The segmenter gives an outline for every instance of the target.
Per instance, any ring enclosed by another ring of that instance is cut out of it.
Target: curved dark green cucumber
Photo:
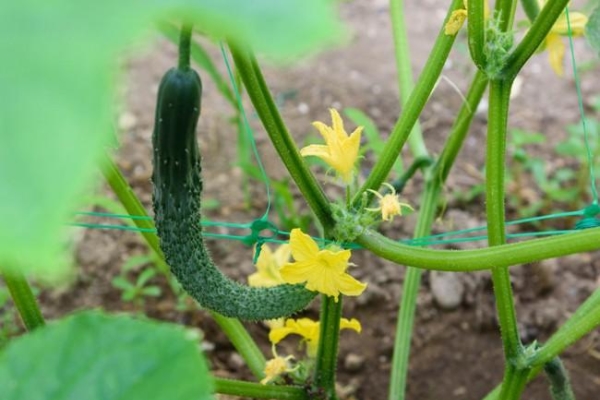
[[[268,288],[249,287],[233,281],[221,273],[214,264],[204,244],[200,222],[202,181],[200,157],[195,132],[200,112],[201,82],[197,73],[189,68],[185,69],[173,68],[162,79],[159,89],[153,137],[153,201],[156,225],[162,249],[172,272],[186,291],[202,306],[226,316],[249,320],[266,320],[290,315],[306,307],[316,294],[299,285],[284,285]]]

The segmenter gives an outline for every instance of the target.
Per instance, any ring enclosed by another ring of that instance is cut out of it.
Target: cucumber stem
[[[192,31],[192,25],[184,23],[181,29],[179,41],[179,49],[178,68],[181,70],[186,70],[190,68],[191,41]]]

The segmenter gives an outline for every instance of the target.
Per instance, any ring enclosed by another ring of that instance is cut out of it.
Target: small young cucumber
[[[199,116],[202,86],[198,74],[191,68],[184,69],[172,68],[163,78],[159,88],[153,136],[153,201],[155,220],[161,247],[172,272],[185,290],[203,307],[226,316],[249,320],[265,320],[288,316],[305,308],[316,294],[299,285],[282,285],[269,288],[258,288],[246,286],[233,281],[220,272],[211,258],[204,244],[201,225],[201,199],[202,185],[200,156],[195,132]]]

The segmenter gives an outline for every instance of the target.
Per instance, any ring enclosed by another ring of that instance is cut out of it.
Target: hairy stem
[[[342,298],[341,294],[336,303],[335,298],[322,294],[321,299],[322,302],[320,320],[320,330],[318,348],[314,376],[314,390],[322,394],[324,400],[336,400],[335,381],[337,361],[340,326],[342,307]]]
[[[486,163],[486,208],[489,246],[499,246],[505,244],[506,240],[505,228],[504,189],[506,138],[508,111],[510,98],[511,82],[499,81],[491,81]],[[518,331],[511,283],[508,269],[497,267],[492,269],[492,277],[502,340],[505,357],[505,369],[502,390],[500,396],[506,399],[518,399],[526,381],[527,371],[518,370],[515,364],[517,359],[523,350]]]
[[[256,399],[292,400],[309,400],[308,396],[303,388],[291,386],[284,386],[264,385],[256,383],[234,380],[219,378],[214,378],[213,382],[215,387],[215,392],[217,393]]]
[[[355,239],[355,242],[378,256],[402,265],[411,266],[429,270],[450,271],[478,271],[491,269],[495,267],[505,267],[559,257],[577,253],[594,251],[600,249],[600,228],[592,228],[562,235],[473,250],[448,250],[426,249],[400,243],[371,230],[367,229]]]
[[[467,19],[468,29],[468,42],[470,54],[473,61],[479,70],[485,70],[485,58],[484,53],[485,39],[484,0],[469,0],[467,9],[468,15]]]
[[[25,326],[28,331],[44,326],[45,322],[38,305],[37,301],[25,276],[15,270],[11,270],[2,272],[2,276],[9,291],[14,303]]]
[[[182,70],[186,70],[190,68],[191,39],[192,33],[192,25],[188,24],[183,24],[180,34],[179,41],[179,49],[178,68]]]

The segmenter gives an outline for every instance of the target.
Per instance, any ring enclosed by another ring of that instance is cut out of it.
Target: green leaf
[[[212,384],[206,364],[198,349],[198,344],[181,328],[168,324],[136,319],[123,315],[111,316],[96,312],[88,312],[72,316],[11,341],[0,354],[0,384],[3,400],[69,400],[74,399],[97,400],[212,400]]]
[[[0,2],[0,52],[4,55],[0,69],[0,129],[2,140],[0,152],[0,265],[5,268],[43,274],[47,277],[65,272],[64,243],[67,223],[82,194],[91,187],[95,161],[111,140],[115,99],[114,91],[118,56],[158,19],[180,20],[179,15],[191,20],[198,28],[214,37],[246,42],[268,56],[282,58],[302,54],[337,36],[339,22],[334,18],[333,5],[326,0],[178,0],[84,1],[56,0],[50,3],[40,0],[22,0]]]
[[[589,17],[587,24],[586,22],[585,34],[588,40],[591,45],[596,51],[600,57],[600,6],[597,6]]]

